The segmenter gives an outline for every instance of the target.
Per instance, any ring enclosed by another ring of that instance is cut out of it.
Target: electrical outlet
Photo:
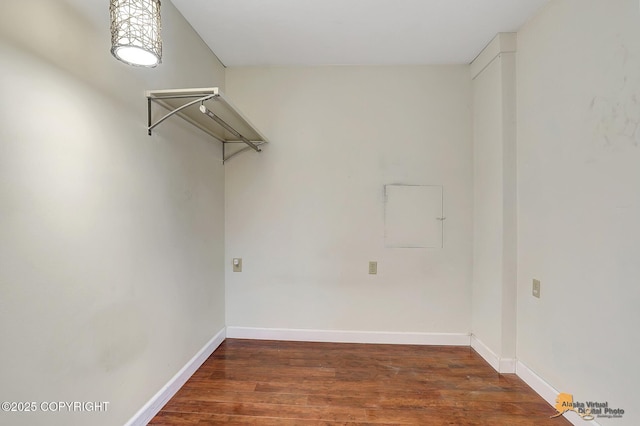
[[[369,264],[369,274],[377,274],[377,261],[370,261]]]
[[[540,281],[537,279],[533,279],[532,288],[532,295],[537,298],[540,298]]]
[[[234,258],[233,261],[233,272],[242,272],[242,258]]]

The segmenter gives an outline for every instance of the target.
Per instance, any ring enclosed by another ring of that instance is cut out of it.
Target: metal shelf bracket
[[[208,134],[223,144],[223,163],[243,152],[250,150],[261,152],[261,145],[268,143],[267,139],[250,123],[242,113],[227,100],[217,87],[200,89],[179,89],[146,91],[148,120],[147,125],[148,134],[152,136],[152,131],[159,125],[172,116],[176,115]],[[169,111],[153,122],[152,106],[154,102]],[[235,144],[239,143],[246,144],[245,148],[234,150],[228,154],[226,144]],[[198,104],[199,108],[190,108]]]

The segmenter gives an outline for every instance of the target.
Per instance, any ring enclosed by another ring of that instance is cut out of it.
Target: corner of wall
[[[516,352],[516,328],[517,244],[516,190],[515,119],[515,53],[517,38],[516,33],[499,33],[470,65],[473,81],[474,165],[474,265],[472,288],[472,332],[484,342],[479,349],[496,369],[514,370],[514,361],[505,361],[501,363],[500,359],[514,360]]]
[[[507,33],[498,33],[492,40],[470,64],[471,78],[474,79],[499,55],[503,53],[515,53],[517,46],[517,33],[513,32]]]

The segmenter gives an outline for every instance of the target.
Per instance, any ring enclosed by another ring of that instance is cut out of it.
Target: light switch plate
[[[532,288],[532,295],[537,298],[540,298],[540,281],[536,279],[533,279]]]
[[[369,264],[369,274],[377,274],[377,261],[370,261]]]
[[[233,261],[233,272],[242,272],[242,258],[234,258]]]

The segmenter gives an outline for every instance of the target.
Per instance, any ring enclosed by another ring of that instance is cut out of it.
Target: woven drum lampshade
[[[119,60],[132,66],[154,67],[161,63],[162,51],[160,6],[160,0],[110,0],[111,34],[111,53]]]

